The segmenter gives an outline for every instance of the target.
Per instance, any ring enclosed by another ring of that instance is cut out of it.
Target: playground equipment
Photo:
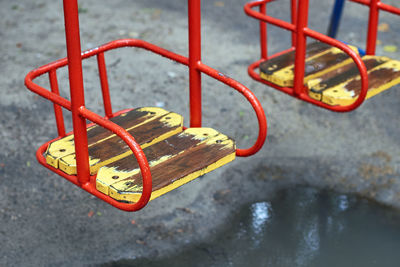
[[[155,45],[138,39],[126,39],[116,40],[81,53],[77,0],[63,0],[66,38],[67,57],[48,64],[29,72],[25,79],[26,86],[35,93],[53,102],[58,133],[58,137],[42,145],[37,151],[36,155],[39,163],[97,197],[120,209],[127,211],[136,211],[142,208],[151,200],[233,160],[237,156],[250,156],[260,150],[266,138],[267,128],[265,115],[260,103],[250,90],[238,82],[201,62],[201,21],[200,0],[188,0],[189,40],[189,57],[171,52]],[[139,47],[189,67],[190,97],[190,128],[183,127],[183,118],[179,115],[160,108],[148,107],[113,112],[110,98],[105,59],[105,52],[122,47]],[[259,126],[258,138],[252,147],[245,149],[236,149],[234,140],[210,128],[201,128],[201,78],[203,73],[225,84],[241,93],[251,104],[256,114]],[[96,56],[105,112],[104,118],[85,107],[83,84],[82,60]],[[57,78],[57,70],[68,65],[70,92],[70,100],[60,97]],[[73,132],[66,133],[62,108],[72,112]],[[32,81],[46,73],[49,77],[51,91],[44,88]],[[86,120],[93,122],[88,125]]]
[[[379,0],[350,0],[369,7],[369,17],[366,54],[360,53],[360,49],[346,44],[333,38],[336,34],[343,6],[343,0],[336,0],[329,33],[332,37],[327,36],[308,28],[308,18],[309,0],[291,0],[291,23],[272,17],[267,15],[267,3],[277,0],[262,0],[248,3],[244,7],[246,14],[260,20],[260,35],[261,59],[251,64],[248,69],[249,75],[256,80],[302,100],[327,109],[338,112],[346,112],[354,110],[362,104],[364,100],[369,98],[400,83],[400,61],[394,60],[387,57],[380,57],[375,55],[377,36],[379,12],[386,11],[396,15],[400,15],[400,9],[383,3]],[[292,44],[291,48],[269,56],[267,46],[267,23],[291,31]],[[312,42],[307,44],[307,36],[320,42]],[[259,11],[254,10],[255,7],[259,7]],[[260,74],[255,71],[258,67]]]

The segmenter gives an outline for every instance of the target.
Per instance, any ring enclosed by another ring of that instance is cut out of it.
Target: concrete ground
[[[0,112],[0,240],[0,266],[76,266],[95,265],[122,259],[161,256],[180,249],[188,244],[204,240],[224,226],[230,213],[244,203],[271,197],[277,189],[301,184],[359,194],[385,204],[400,208],[400,91],[398,86],[363,104],[361,108],[351,113],[343,114],[333,113],[299,101],[251,80],[247,74],[247,65],[256,60],[259,55],[257,21],[246,16],[242,10],[245,0],[217,1],[203,1],[203,59],[205,63],[233,77],[253,90],[262,103],[267,115],[269,130],[267,141],[263,149],[254,157],[242,158],[152,202],[142,211],[135,213],[122,212],[95,198],[42,167],[36,162],[35,151],[39,145],[57,136],[51,105],[25,89],[23,79],[27,72],[36,67],[65,56],[62,10],[62,1],[0,1]],[[178,53],[187,54],[187,1],[125,0],[81,0],[80,11],[83,50],[114,39],[131,37],[144,39]],[[115,110],[126,108],[158,105],[188,117],[188,80],[186,68],[137,49],[124,49],[107,55],[111,92]],[[235,138],[239,147],[250,146],[257,135],[257,124],[251,108],[239,94],[208,78],[204,78],[204,125],[215,128]],[[346,11],[339,38],[361,46],[365,37],[366,10],[352,3]],[[384,52],[386,45],[400,46],[400,24],[398,18],[385,14],[380,19],[390,27],[379,35],[378,53],[400,59],[400,52]],[[86,102],[93,111],[101,112],[101,97],[94,59],[84,63]],[[325,33],[333,0],[312,0],[310,12],[310,27]],[[288,46],[289,34],[271,27],[270,51],[274,52]],[[271,13],[280,18],[288,18],[288,1],[279,1],[271,6]],[[61,94],[68,97],[67,75],[65,70],[59,73]],[[385,2],[399,6],[398,1],[389,0]],[[47,86],[46,79],[39,83]]]

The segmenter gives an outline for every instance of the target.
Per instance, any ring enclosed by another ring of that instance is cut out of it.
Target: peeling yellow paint
[[[115,199],[121,201],[136,202],[140,197],[142,188],[138,186],[134,185],[135,181],[126,179],[127,178],[139,173],[139,169],[129,171],[127,170],[120,171],[115,168],[108,168],[106,165],[99,170],[96,180],[96,188],[100,191],[111,196]],[[190,135],[192,139],[200,140],[202,141],[196,145],[205,144],[219,144],[226,148],[235,147],[234,141],[230,139],[225,135],[219,133],[213,129],[209,128],[189,128],[179,135]],[[153,192],[151,200],[182,185],[196,178],[221,166],[235,159],[235,152],[200,170],[192,173],[183,178],[173,182],[173,183]],[[164,162],[185,152],[184,150],[180,153],[163,156],[150,162],[149,166],[155,166]]]
[[[214,163],[202,169],[192,173],[158,190],[153,191],[151,196],[150,201],[189,182],[197,178],[218,168],[234,160],[235,158],[235,153],[233,153],[228,155]],[[140,199],[142,187],[137,186],[133,186],[130,191],[126,191],[122,192],[117,189],[112,185],[109,190],[109,195],[113,198],[119,201],[136,202]]]
[[[327,89],[322,92],[322,102],[332,105],[349,105],[355,102],[358,96],[359,95],[355,95],[353,91],[348,91],[345,86],[355,78],[353,78],[342,83],[334,87]],[[366,100],[396,85],[400,83],[400,76],[385,84],[382,84],[377,87],[373,88],[369,88],[367,93]],[[376,70],[387,68],[392,70],[399,71],[400,66],[400,62],[398,61],[391,60],[370,70],[368,73],[370,73]],[[360,80],[361,78],[359,74],[355,79]]]
[[[291,65],[276,71],[273,74],[269,75],[260,71],[260,77],[265,80],[266,80],[283,87],[292,87],[294,80],[294,64]],[[304,83],[306,83],[310,80],[314,79],[319,76],[323,75],[333,70],[349,63],[353,60],[349,56],[349,58],[341,62],[324,69],[316,73],[304,77]],[[337,48],[333,47],[329,49],[317,54],[310,57],[306,58],[306,63],[314,59],[322,56],[329,53],[338,54],[344,54],[344,52]],[[358,53],[358,49],[353,46],[349,46],[352,50]]]
[[[183,122],[183,117],[176,113],[166,113],[160,120],[160,122],[173,129],[153,139],[149,142],[141,144],[140,145],[142,149],[154,144],[167,138],[178,133],[182,132]],[[111,163],[128,156],[132,154],[132,150],[128,149],[128,150],[120,154],[115,155],[111,157],[106,160],[101,161],[100,159],[89,157],[89,163],[91,175],[96,174],[101,167]],[[75,154],[71,154],[64,157],[59,160],[59,169],[66,173],[70,175],[75,175],[77,172]],[[152,118],[144,122],[147,123],[155,119]],[[138,127],[138,126],[128,128],[131,130]],[[152,109],[149,108],[145,111],[151,112]],[[106,138],[101,141],[104,142],[110,138]],[[139,126],[145,124],[141,123]],[[95,143],[99,145],[99,142]]]
[[[56,168],[59,168],[59,160],[62,158],[75,153],[74,135],[69,135],[65,137],[54,142],[50,144],[45,154],[46,159],[46,163]],[[147,112],[149,113],[144,117],[150,117],[150,119],[143,122],[132,127],[126,130],[129,130],[144,124],[151,120],[159,117],[169,113],[169,112],[161,108],[155,107],[145,107],[136,109],[136,111]],[[96,142],[90,144],[89,147],[95,144],[104,141],[116,135],[112,134],[107,137]],[[69,170],[70,174],[76,174],[76,169],[75,171],[66,166],[62,167]],[[87,133],[91,130],[96,127],[101,127],[99,126],[92,126],[87,129]],[[120,115],[118,115],[123,117],[127,115],[130,111],[127,112]]]
[[[103,167],[99,168],[97,175],[96,182],[96,186],[98,190],[104,193],[108,192],[108,187],[125,179],[138,173],[140,169],[126,170],[121,170],[114,167],[108,167],[106,163]],[[211,128],[189,128],[178,135],[190,136],[192,139],[204,141],[219,135],[218,141],[222,140],[222,142],[228,138],[215,130]],[[174,156],[178,156],[186,151],[180,151],[182,152],[172,155],[166,155],[156,159],[150,161],[149,164],[150,167],[154,166],[171,158]]]

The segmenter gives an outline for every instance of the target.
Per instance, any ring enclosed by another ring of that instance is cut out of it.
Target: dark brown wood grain
[[[272,58],[260,64],[260,70],[264,73],[268,75],[272,75],[275,72],[279,70],[294,64],[295,56],[295,51],[291,51],[289,52],[281,55],[277,57]],[[315,55],[331,48],[330,46],[324,43],[318,42],[314,42],[307,45],[306,56],[306,58],[311,57]],[[276,67],[272,66],[276,65]]]
[[[380,68],[382,69],[377,69],[370,72],[368,76],[369,78],[369,90],[373,89],[378,88],[382,85],[388,83],[397,78],[400,77],[400,71],[394,69],[386,68]],[[359,96],[361,89],[361,80],[359,79],[354,79],[345,86],[346,90],[354,92],[355,96]]]
[[[160,121],[161,117],[151,121],[147,123],[134,128],[127,132],[132,135],[139,144],[142,145],[146,143],[150,143],[154,139],[174,130],[182,128],[182,125],[177,125],[171,126],[164,122]],[[122,154],[131,150],[124,141],[117,136],[114,136],[100,143],[95,144],[89,147],[89,156],[94,159],[100,159],[99,163]]]
[[[151,168],[153,183],[152,191],[156,191],[176,181],[185,177],[190,174],[203,169],[223,158],[235,152],[234,146],[228,147],[217,143],[213,144],[202,143],[197,146],[192,147],[177,156],[152,167]],[[126,191],[135,186],[142,187],[142,182],[141,173],[134,175],[127,179],[125,179],[125,183],[127,183]]]
[[[170,155],[175,155],[189,148],[197,145],[201,140],[191,138],[193,135],[188,135],[181,133],[183,134],[177,134],[170,137],[142,150],[145,154],[148,161],[153,161],[163,156]],[[113,167],[120,171],[131,171],[135,169],[139,168],[137,161],[132,157],[126,157],[113,163],[108,164],[107,167]]]
[[[138,109],[135,109],[125,113],[127,115],[122,114],[113,118],[109,120],[125,129],[127,129],[142,122],[146,120],[146,115],[151,115],[150,113],[146,111],[142,111]],[[111,131],[107,130],[101,126],[95,125],[87,132],[88,138],[88,144],[90,145],[109,136],[113,134]]]
[[[331,88],[359,75],[359,71],[355,63],[352,60],[352,62],[329,72],[324,75],[317,77],[322,80],[319,84],[320,89],[309,88],[313,93],[319,93],[327,89]],[[377,58],[368,58],[362,59],[368,71],[370,70],[386,62],[387,61]]]
[[[337,53],[329,52],[319,56],[305,62],[305,77],[312,75],[324,70],[332,67],[350,58],[349,57],[348,55],[344,53]],[[291,71],[294,71],[294,65],[291,69]]]

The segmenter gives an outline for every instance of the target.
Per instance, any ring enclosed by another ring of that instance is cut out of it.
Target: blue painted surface
[[[333,38],[335,38],[337,34],[339,28],[340,22],[343,12],[344,8],[345,0],[336,0],[334,6],[331,16],[330,24],[329,26],[327,35]]]

